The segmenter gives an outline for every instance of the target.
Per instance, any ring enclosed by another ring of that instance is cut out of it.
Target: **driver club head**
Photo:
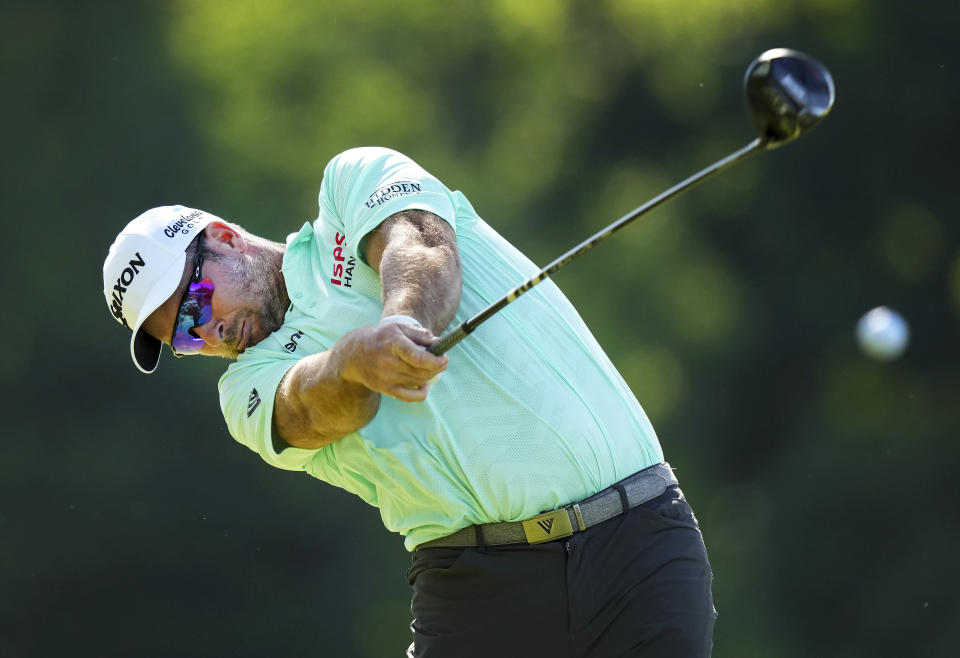
[[[831,75],[823,65],[813,58],[799,51],[783,48],[767,50],[749,65],[744,78],[744,89],[748,105],[764,148],[775,148],[791,142],[810,129],[829,113],[834,103],[835,89]]]

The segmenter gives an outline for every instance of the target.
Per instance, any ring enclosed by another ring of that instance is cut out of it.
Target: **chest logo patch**
[[[299,339],[303,337],[304,333],[303,331],[296,331],[295,333],[291,334],[289,342],[284,345],[284,349],[291,353],[295,352],[298,346]]]

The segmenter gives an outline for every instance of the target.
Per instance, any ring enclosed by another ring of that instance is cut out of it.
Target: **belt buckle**
[[[573,535],[573,528],[566,509],[559,509],[532,517],[521,522],[523,527],[527,543],[532,544],[541,543],[567,537]]]

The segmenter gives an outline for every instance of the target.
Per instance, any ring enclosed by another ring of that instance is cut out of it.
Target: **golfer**
[[[711,592],[712,575],[700,529],[639,403],[565,296],[548,280],[491,319],[443,357],[424,350],[448,325],[468,319],[539,269],[485,223],[460,192],[452,191],[410,159],[390,149],[369,147],[347,150],[328,163],[319,191],[319,217],[288,236],[284,244],[271,242],[204,211],[178,206],[153,207],[129,223],[111,246],[104,265],[104,294],[111,314],[132,332],[130,347],[134,364],[145,373],[154,372],[164,343],[178,356],[199,354],[233,359],[219,382],[221,408],[231,435],[274,467],[305,473],[355,494],[379,509],[386,529],[401,535],[412,556],[412,636],[408,656],[449,658],[534,656],[593,657],[645,656],[708,657],[715,615]]]

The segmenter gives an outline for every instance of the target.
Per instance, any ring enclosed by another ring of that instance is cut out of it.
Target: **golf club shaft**
[[[428,351],[436,355],[443,354],[462,340],[486,320],[533,287],[634,220],[668,200],[691,188],[698,183],[763,149],[766,143],[763,138],[758,137],[749,144],[696,173],[630,212],[559,257],[534,276],[473,317],[465,321],[430,345]]]

